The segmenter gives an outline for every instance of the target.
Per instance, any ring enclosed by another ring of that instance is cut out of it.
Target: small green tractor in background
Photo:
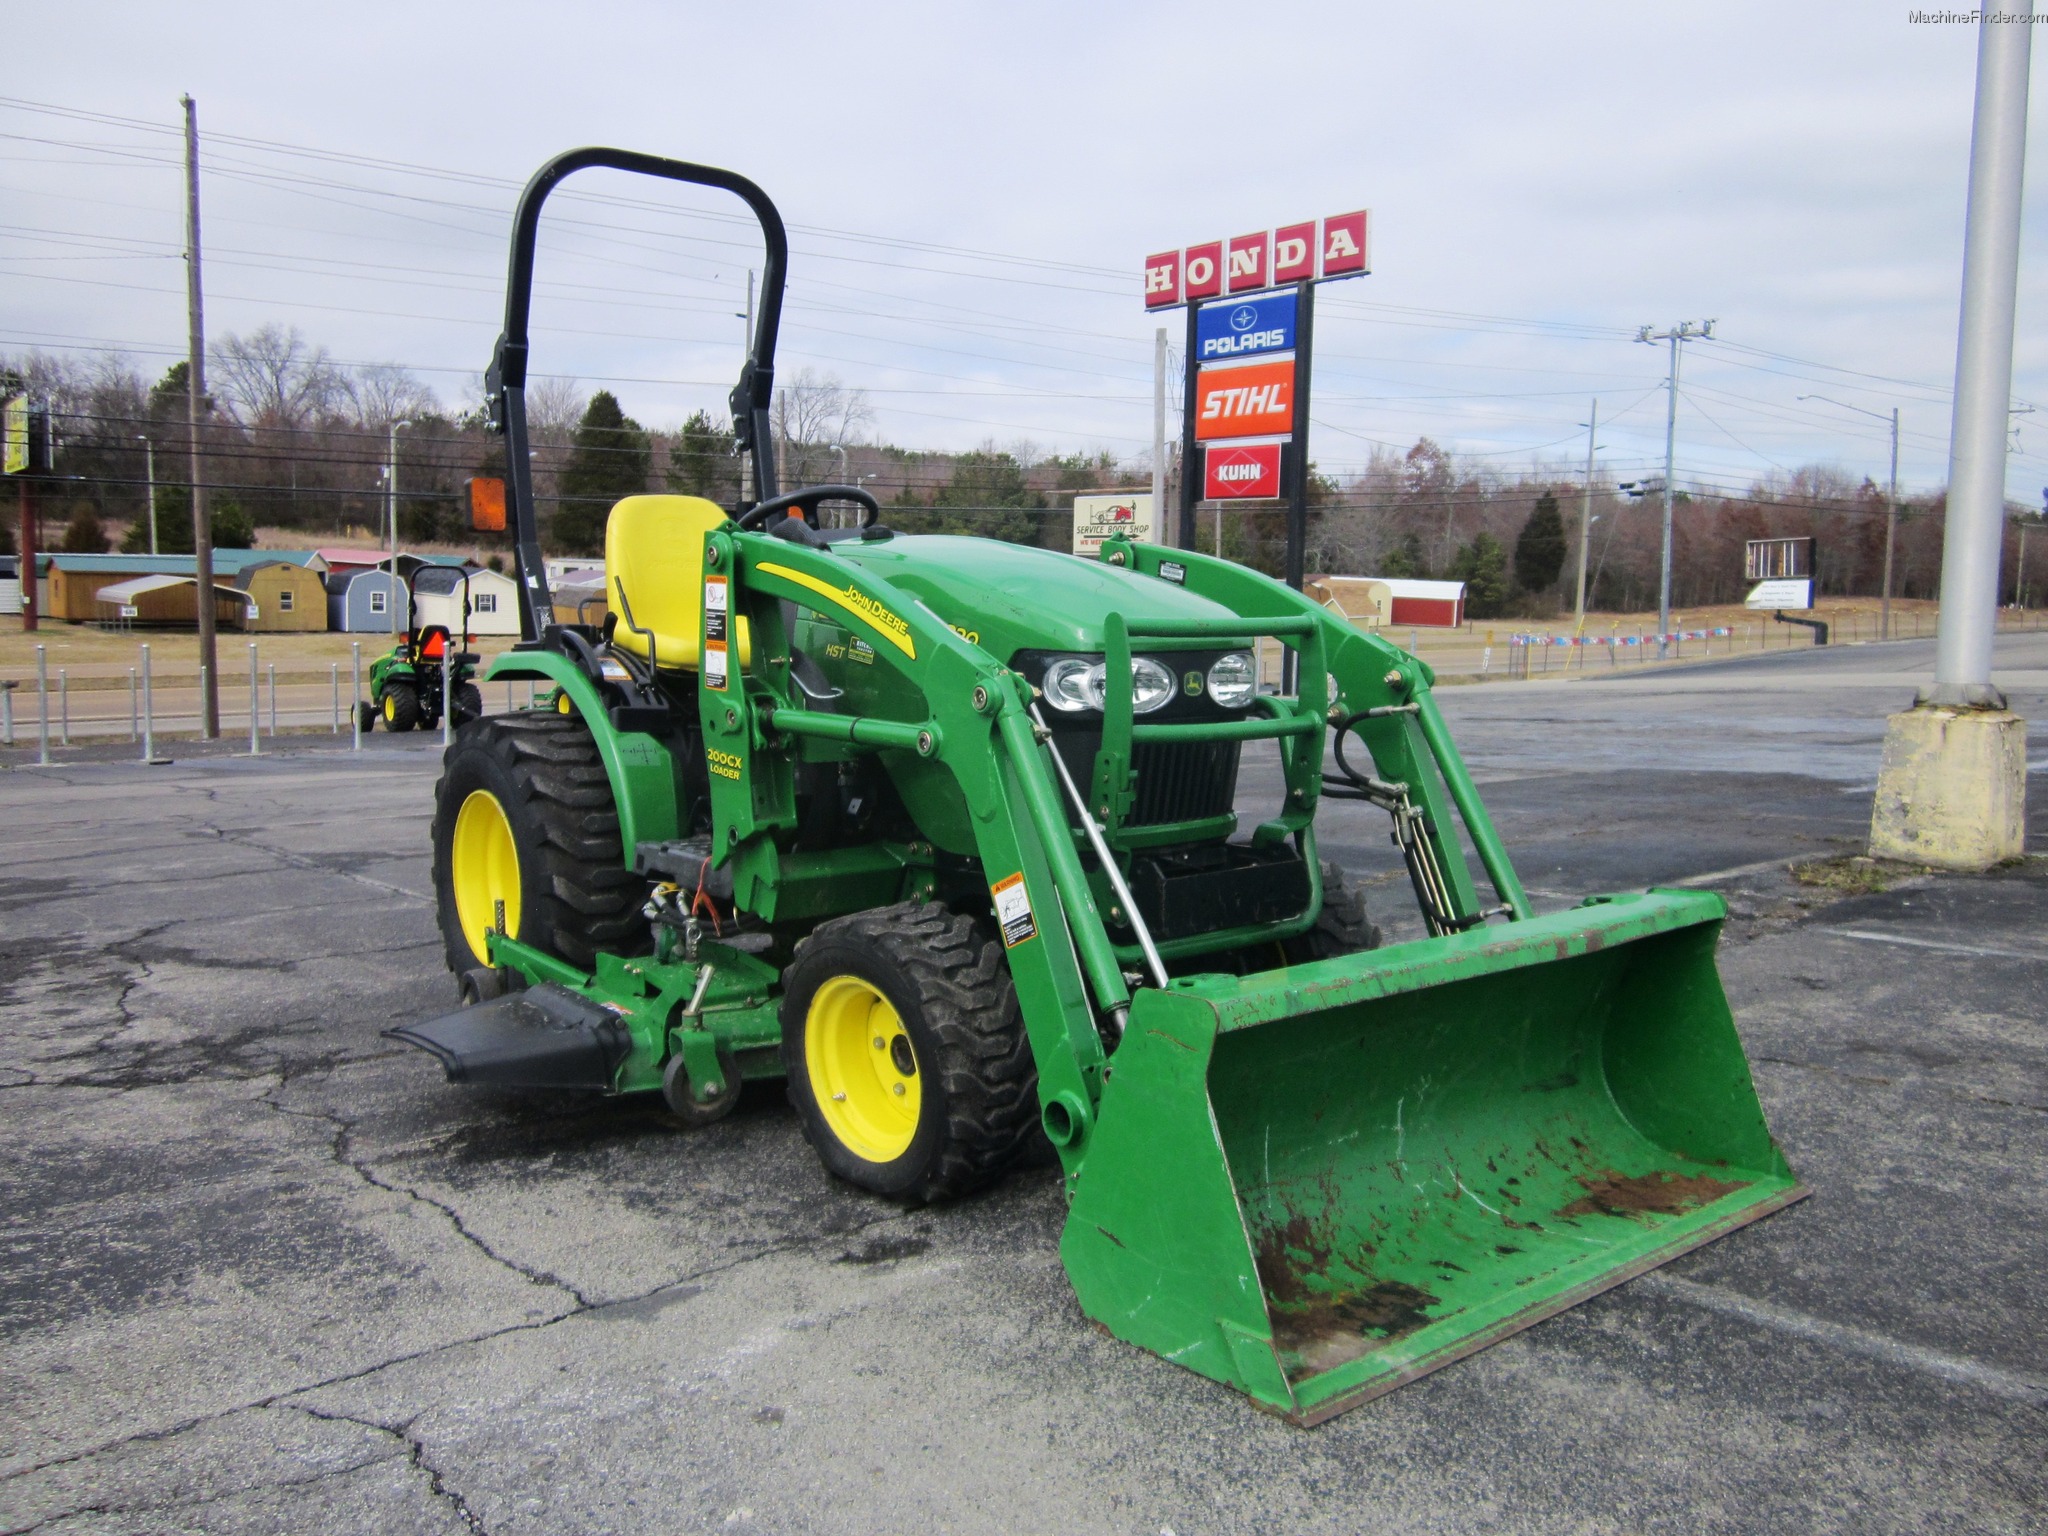
[[[864,1190],[911,1203],[958,1196],[1036,1158],[1056,1157],[1069,1208],[1060,1253],[1083,1310],[1114,1333],[1308,1424],[1386,1391],[1788,1204],[1804,1193],[1769,1135],[1715,965],[1721,898],[1683,889],[1601,895],[1540,915],[1531,905],[1451,740],[1424,663],[1273,580],[1219,558],[1112,537],[1095,561],[986,539],[893,534],[867,490],[830,484],[778,495],[769,407],[788,247],[779,213],[759,187],[733,173],[625,151],[587,148],[551,160],[526,187],[516,212],[505,326],[487,378],[493,425],[505,435],[524,638],[486,673],[545,686],[543,705],[464,724],[444,757],[431,838],[439,927],[465,1008],[390,1031],[438,1057],[451,1080],[493,1088],[663,1094],[679,1121],[705,1126],[734,1111],[745,1081],[779,1079],[824,1166]],[[698,497],[629,496],[609,514],[602,623],[556,623],[538,540],[524,400],[533,261],[541,204],[563,177],[594,166],[728,190],[752,207],[767,245],[760,316],[731,411],[759,500],[732,513]],[[1382,947],[1355,885],[1317,850],[1318,807],[1342,798],[1385,812],[1427,936]],[[1288,682],[1267,689],[1260,650],[1285,650]],[[860,526],[821,527],[826,503],[857,508]]]
[[[367,734],[379,720],[390,732],[403,733],[417,728],[430,731],[440,726],[445,700],[453,726],[459,727],[483,716],[483,701],[476,679],[480,657],[471,651],[469,577],[467,571],[421,563],[405,579],[407,625],[390,651],[372,660],[369,699],[356,704],[360,729]],[[446,585],[451,596],[459,579],[462,636],[459,649],[447,625],[418,623],[421,577],[427,577],[431,585]]]

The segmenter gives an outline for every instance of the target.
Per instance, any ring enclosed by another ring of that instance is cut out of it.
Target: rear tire
[[[409,732],[419,724],[422,716],[422,708],[416,691],[409,684],[396,683],[386,686],[381,707],[382,719],[391,732]]]
[[[482,949],[498,901],[504,901],[508,934],[588,970],[599,951],[633,955],[647,948],[647,928],[641,913],[647,883],[624,868],[619,820],[606,770],[582,717],[523,711],[491,718],[458,736],[445,753],[433,824],[433,878],[447,964],[457,974],[490,964]]]
[[[367,735],[371,732],[379,716],[377,706],[369,701],[360,701],[356,706],[358,727],[361,733]]]
[[[963,1195],[999,1176],[1035,1143],[1038,1132],[1037,1072],[1001,941],[982,923],[934,904],[904,903],[822,923],[800,944],[785,977],[782,1048],[790,1098],[816,1151],[831,1173],[886,1198],[921,1203]]]

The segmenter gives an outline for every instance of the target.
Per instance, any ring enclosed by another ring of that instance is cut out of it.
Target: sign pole
[[[1292,434],[1293,473],[1289,490],[1285,576],[1287,585],[1300,592],[1305,580],[1306,529],[1310,470],[1308,455],[1309,412],[1313,337],[1314,282],[1305,281],[1297,285],[1297,322]]]
[[[1199,301],[1191,297],[1187,301],[1184,358],[1183,422],[1182,455],[1179,494],[1178,542],[1181,549],[1192,551],[1197,547],[1196,510],[1200,495],[1202,474],[1195,437],[1198,382],[1198,321]]]
[[[28,472],[18,474],[21,555],[18,568],[21,574],[22,611],[22,628],[24,633],[34,633],[38,626],[38,548],[36,512]]]

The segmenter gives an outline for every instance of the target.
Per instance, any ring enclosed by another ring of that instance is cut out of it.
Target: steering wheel
[[[880,518],[880,504],[872,494],[859,487],[843,485],[820,485],[798,490],[758,504],[737,520],[741,529],[750,530],[762,527],[773,514],[795,510],[805,514],[804,520],[815,528],[818,505],[825,501],[842,500],[855,502],[864,509],[864,515],[858,526],[863,529],[871,526]]]

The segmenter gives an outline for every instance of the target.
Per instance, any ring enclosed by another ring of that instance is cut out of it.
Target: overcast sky
[[[1367,205],[1374,212],[1373,275],[1324,289],[1318,313],[1314,458],[1340,472],[1425,435],[1506,469],[1582,462],[1589,400],[1600,397],[1603,472],[1629,478],[1662,462],[1664,352],[1632,342],[1637,326],[1714,317],[1718,341],[1689,349],[1680,393],[1679,474],[1723,487],[1815,462],[1883,479],[1887,427],[1802,394],[1903,416],[1902,479],[1917,488],[1945,479],[1976,29],[1911,23],[1906,4],[1262,5],[558,4],[124,5],[74,0],[10,13],[0,228],[0,349],[118,346],[152,376],[184,348],[178,95],[200,103],[209,332],[293,324],[342,360],[407,364],[452,404],[470,398],[498,327],[508,215],[518,182],[558,149],[603,142],[728,166],[766,186],[796,234],[780,369],[818,368],[869,391],[876,436],[907,446],[1149,450],[1153,326],[1138,291],[1147,252]],[[534,368],[610,387],[650,426],[721,404],[738,365],[746,273],[759,254],[732,204],[593,172],[549,207]],[[2028,197],[2015,394],[2043,407],[2021,423],[2009,494],[2032,503],[2048,480],[2048,348],[2042,344],[2042,199]],[[2028,139],[2038,182],[2045,134],[2038,111]]]

